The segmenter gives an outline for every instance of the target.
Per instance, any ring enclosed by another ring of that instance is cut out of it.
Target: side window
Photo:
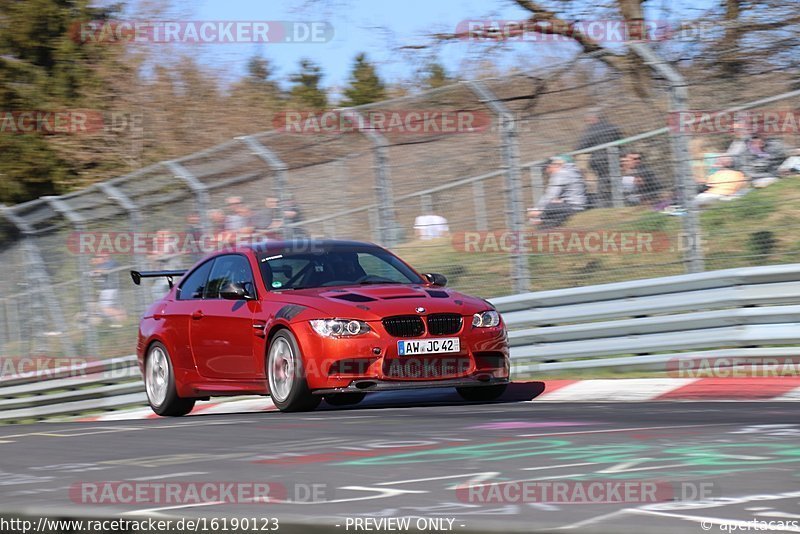
[[[210,260],[203,264],[190,274],[180,285],[177,296],[178,300],[183,300],[202,299],[211,267],[214,261]]]
[[[216,257],[206,288],[204,298],[209,299],[219,299],[219,295],[220,289],[230,282],[245,283],[249,284],[248,290],[254,293],[253,275],[247,258],[241,255],[235,254]]]
[[[401,283],[406,283],[410,280],[384,259],[370,253],[358,253],[358,259],[359,263],[368,276],[374,276]]]

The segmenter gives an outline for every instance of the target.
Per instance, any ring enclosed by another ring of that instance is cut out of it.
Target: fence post
[[[9,342],[8,327],[8,318],[6,312],[6,300],[1,298],[0,303],[0,314],[2,317],[2,321],[0,321],[0,350],[2,350],[2,347],[6,347]]]
[[[13,224],[19,229],[23,236],[23,245],[26,256],[26,274],[30,282],[30,293],[44,302],[54,328],[67,324],[61,305],[57,298],[49,275],[44,267],[45,263],[38,246],[35,242],[35,230],[29,223],[15,213],[12,209],[0,203],[0,212]],[[76,357],[75,348],[69,335],[65,334],[59,338],[66,357]],[[41,333],[34,332],[34,336]]]
[[[38,351],[39,337],[43,331],[28,324],[22,313],[20,306],[20,299],[28,304],[32,298],[39,302],[43,302],[47,311],[42,312],[50,315],[50,321],[54,328],[64,324],[64,315],[61,311],[61,305],[56,298],[49,276],[44,268],[44,261],[35,240],[35,230],[29,223],[10,208],[0,203],[0,211],[10,223],[18,228],[23,237],[22,247],[24,256],[23,263],[26,277],[28,281],[23,298],[12,298],[6,301],[5,313],[9,323],[9,340],[11,340],[11,317],[15,318],[16,327],[13,338],[19,343],[20,352],[23,350],[23,343],[28,336],[27,354]],[[70,339],[65,336],[61,336],[62,344],[65,354],[69,357],[75,357],[75,350]],[[29,305],[25,304],[23,308],[27,311]],[[29,331],[26,337],[25,326]],[[13,305],[13,309],[9,309],[9,304]],[[45,317],[39,317],[43,322]]]
[[[359,125],[358,130],[364,134],[373,144],[375,180],[375,189],[379,208],[378,217],[378,238],[380,243],[388,248],[397,244],[399,230],[396,222],[394,200],[388,160],[388,150],[389,142],[384,136],[368,126],[365,126],[363,117],[356,109],[346,108],[342,110],[343,115],[353,114],[353,123]]]
[[[278,191],[278,216],[280,223],[281,232],[284,239],[289,238],[289,230],[286,226],[284,216],[284,211],[287,206],[288,197],[287,186],[287,176],[288,166],[279,158],[277,154],[252,136],[245,136],[236,139],[244,141],[254,152],[256,156],[266,162],[275,173],[275,187]]]
[[[472,182],[473,194],[473,198],[475,214],[476,230],[479,231],[488,231],[488,223],[486,207],[485,190],[483,180],[477,180]]]
[[[12,305],[16,308],[18,305],[18,300],[8,298],[4,300],[4,315],[6,319],[8,338],[9,343],[16,343],[21,346],[22,339],[19,321],[19,313],[11,312]],[[16,318],[15,325],[16,329],[12,327],[12,317]]]
[[[137,205],[126,195],[120,190],[109,183],[101,182],[97,184],[100,190],[104,192],[111,201],[117,204],[128,213],[131,230],[133,232],[141,231],[143,224],[141,213]],[[135,245],[132,254],[135,267],[140,270],[146,269],[146,262],[141,252]],[[147,299],[144,291],[135,291],[137,303],[140,311],[144,311],[147,305]],[[132,243],[136,243],[135,239]]]
[[[164,165],[186,184],[195,196],[196,205],[204,234],[211,235],[211,225],[208,217],[209,205],[209,198],[207,186],[201,182],[183,166],[175,161],[168,161],[161,163]]]
[[[433,205],[432,196],[429,194],[424,194],[420,196],[420,201],[421,209],[423,214],[433,214]]]
[[[687,211],[682,219],[686,245],[684,260],[687,271],[691,273],[700,272],[704,270],[703,252],[700,240],[701,231],[699,221],[699,211],[693,201],[696,189],[692,171],[690,154],[686,135],[682,132],[672,130],[670,134],[674,163],[674,173],[682,207]],[[630,47],[654,70],[661,74],[668,80],[670,87],[670,112],[675,113],[688,110],[688,99],[687,82],[679,73],[664,61],[644,43],[629,43]]]
[[[368,209],[368,215],[369,225],[372,230],[373,235],[372,239],[378,242],[382,239],[380,231],[380,217],[378,211],[378,209],[373,207]]]
[[[620,164],[619,150],[619,146],[611,146],[606,149],[607,156],[609,167],[609,176],[612,198],[612,206],[615,208],[620,208],[624,207],[624,202],[622,190],[622,180]]]
[[[468,85],[481,101],[489,106],[498,118],[503,149],[504,166],[506,170],[506,219],[509,229],[518,236],[523,232],[525,223],[524,214],[525,207],[522,197],[522,191],[517,132],[517,125],[513,115],[503,103],[480,81],[468,81]],[[511,255],[511,267],[513,291],[518,294],[529,290],[529,280],[530,276],[526,255],[516,246]]]

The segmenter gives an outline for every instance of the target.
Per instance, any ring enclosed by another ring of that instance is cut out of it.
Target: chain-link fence
[[[749,102],[717,102],[700,83],[687,82],[646,49],[637,51],[652,68],[655,84],[646,92],[597,57],[582,55],[563,65],[524,75],[455,84],[427,92],[326,115],[302,112],[282,115],[274,131],[240,138],[177,160],[161,163],[66,196],[45,198],[1,210],[6,237],[0,256],[4,268],[0,280],[0,345],[4,354],[83,354],[113,356],[132,352],[139,313],[167,289],[164,281],[145,280],[141,289],[131,285],[127,269],[174,269],[188,267],[203,254],[243,237],[275,239],[306,236],[368,240],[388,246],[423,272],[442,272],[452,287],[486,297],[525,291],[568,287],[742,265],[797,261],[800,254],[794,235],[800,224],[792,206],[800,185],[780,177],[793,175],[765,164],[759,147],[737,155],[734,162],[717,157],[745,138],[731,132],[715,135],[675,123],[676,112],[694,109],[800,110],[799,90]],[[791,136],[781,131],[781,164],[800,143],[796,128]],[[705,204],[696,201],[698,193],[717,190],[723,184],[730,192]]]

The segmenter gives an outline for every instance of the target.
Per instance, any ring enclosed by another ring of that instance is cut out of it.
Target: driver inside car
[[[359,263],[357,255],[353,254],[339,254],[331,256],[329,264],[332,271],[334,280],[340,281],[354,282],[367,275]]]

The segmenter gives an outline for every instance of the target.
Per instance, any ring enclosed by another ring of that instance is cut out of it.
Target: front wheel
[[[152,410],[157,414],[163,416],[182,416],[190,413],[195,404],[195,399],[180,398],[177,394],[173,369],[166,347],[161,342],[155,342],[149,349],[145,363],[144,379],[147,398]]]
[[[315,409],[321,401],[321,397],[312,395],[308,387],[305,377],[301,354],[295,337],[288,329],[282,329],[273,337],[269,347],[266,371],[271,398],[278,409],[285,412],[309,411]]]
[[[505,391],[507,387],[507,384],[497,384],[499,385],[484,386],[460,387],[456,389],[459,395],[464,399],[468,401],[481,401],[485,402],[495,400],[501,396]]]

